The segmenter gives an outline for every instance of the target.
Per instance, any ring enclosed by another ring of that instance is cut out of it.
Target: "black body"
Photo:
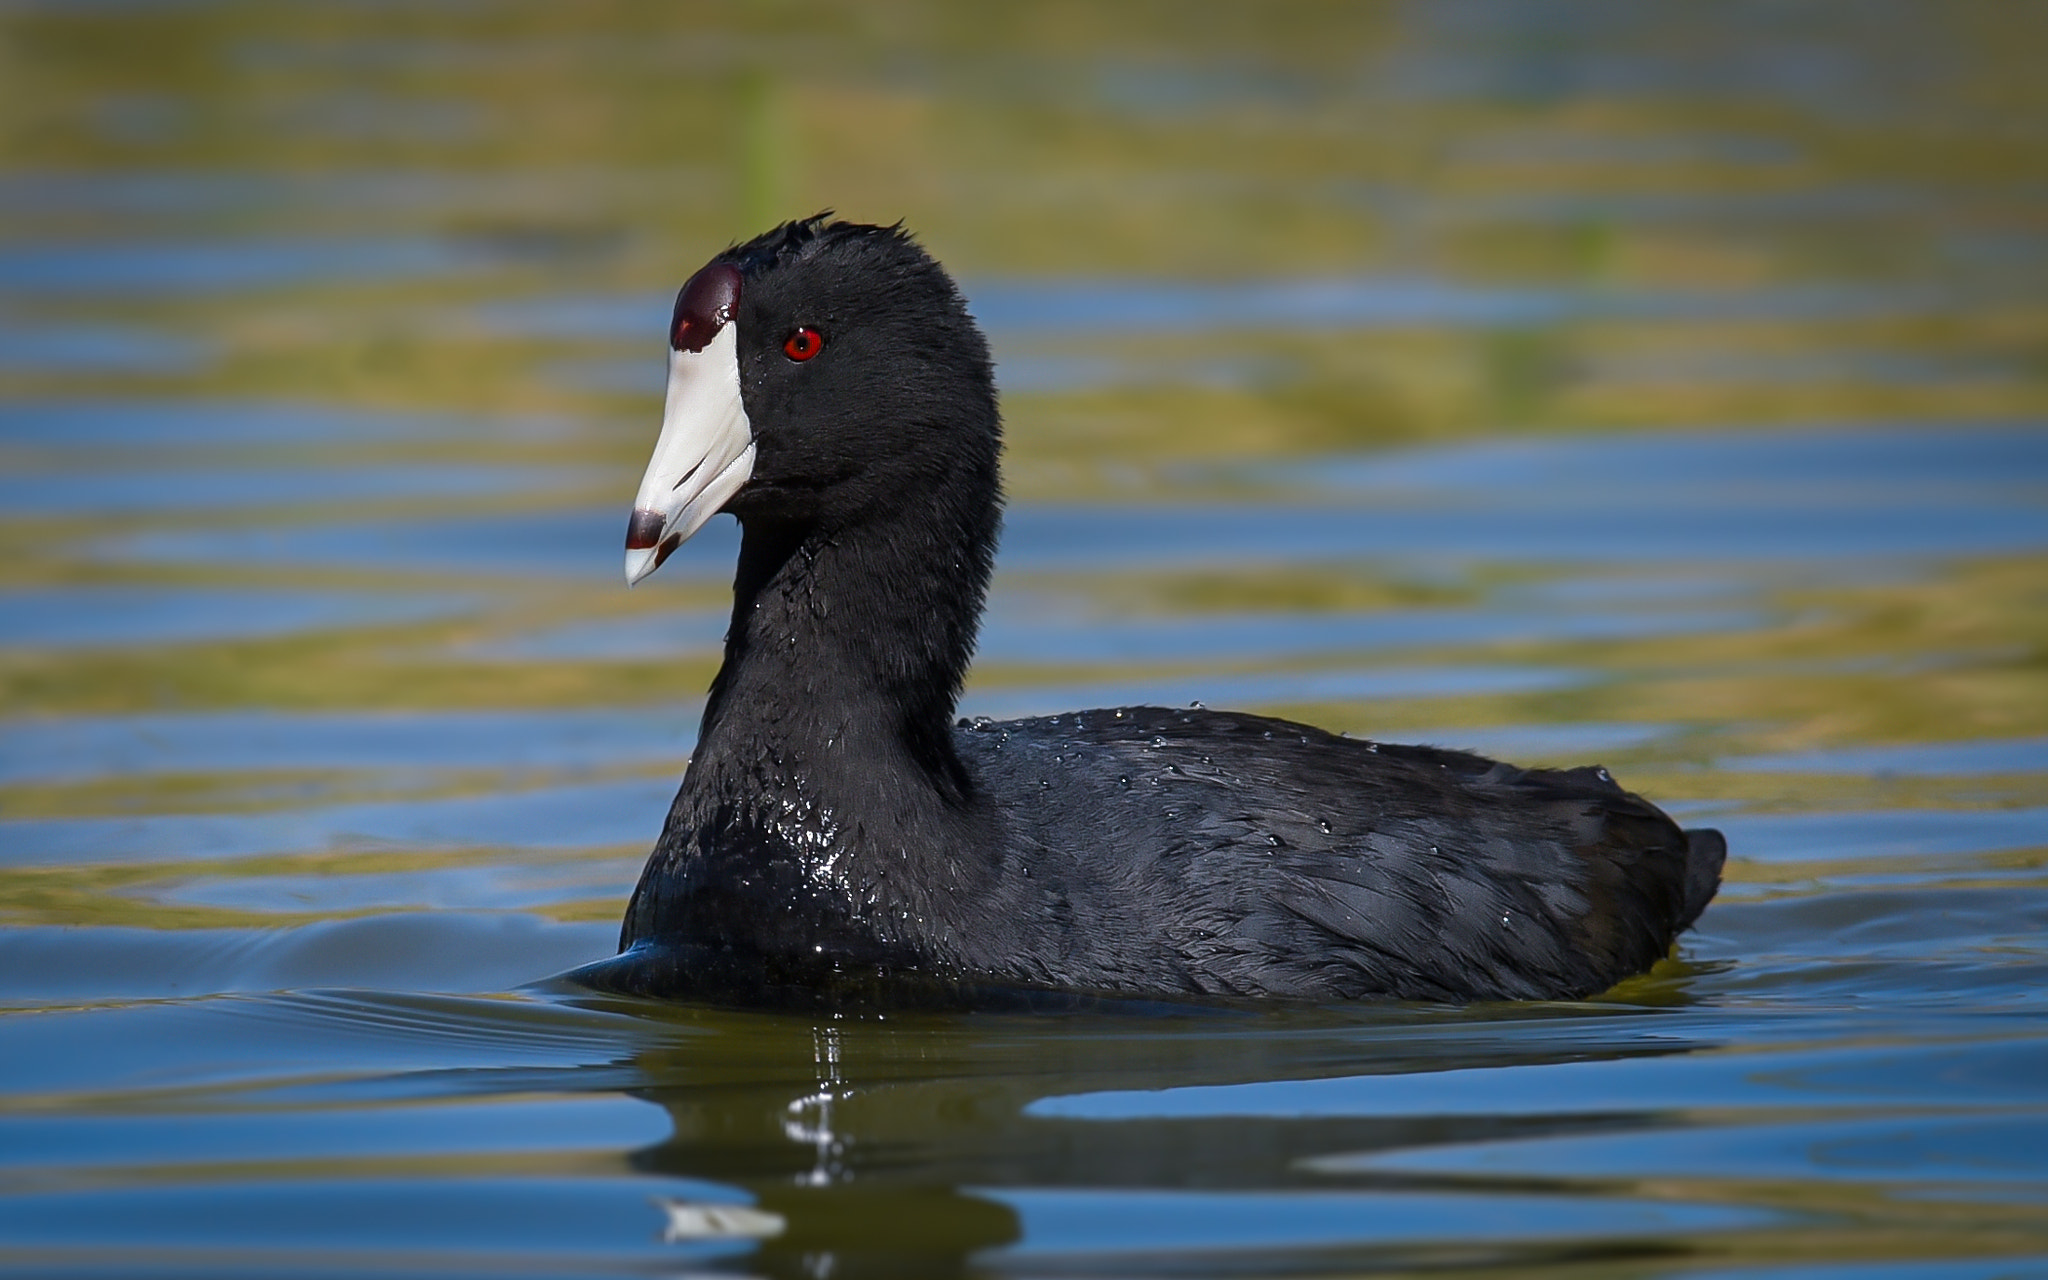
[[[1354,741],[1286,721],[1222,712],[1126,707],[1004,723],[953,721],[999,533],[999,422],[988,350],[947,275],[900,230],[811,221],[789,225],[713,260],[739,267],[744,283],[736,312],[741,391],[758,452],[751,478],[727,504],[744,528],[731,628],[692,764],[625,916],[621,955],[577,974],[607,989],[743,1004],[979,1004],[1045,997],[1466,1000],[1586,997],[1652,965],[1716,892],[1725,845],[1715,831],[1686,831],[1596,768],[1528,772],[1459,752]],[[823,334],[823,352],[798,363],[781,346],[799,325]]]

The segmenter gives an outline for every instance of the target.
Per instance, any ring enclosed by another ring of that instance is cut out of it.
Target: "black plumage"
[[[1725,846],[1715,831],[1687,831],[1597,769],[1523,770],[1461,752],[1351,740],[1283,720],[1226,712],[1129,707],[999,723],[953,720],[997,546],[1000,424],[988,348],[949,277],[902,230],[811,220],[790,224],[713,260],[737,270],[737,379],[755,452],[750,476],[724,505],[743,525],[733,618],[692,763],[625,916],[620,956],[579,972],[601,988],[742,1004],[972,1004],[1045,998],[1528,999],[1588,996],[1656,962],[1716,892]],[[816,358],[797,359],[783,343],[800,328],[822,337]]]

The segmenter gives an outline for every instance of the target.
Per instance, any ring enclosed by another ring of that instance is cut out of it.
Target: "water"
[[[2047,11],[2034,4],[1553,5],[1006,7],[966,22],[945,8],[239,5],[202,2],[0,7],[0,1272],[42,1275],[1331,1275],[1376,1272],[1788,1278],[2048,1275],[2048,244],[2042,232]],[[965,715],[1197,699],[1542,763],[1592,763],[1731,841],[1727,887],[1670,962],[1587,1003],[1070,1016],[788,1018],[599,999],[547,979],[612,950],[620,911],[684,765],[722,631],[736,534],[720,520],[633,593],[618,584],[623,517],[655,424],[666,291],[729,239],[825,205],[911,225],[956,269],[995,342],[1010,429],[1008,530]]]

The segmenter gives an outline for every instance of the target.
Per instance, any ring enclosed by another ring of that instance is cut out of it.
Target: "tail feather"
[[[1691,927],[1716,893],[1720,885],[1727,849],[1725,838],[1717,829],[1686,829],[1688,845],[1684,890],[1684,905],[1678,924],[1679,931]]]

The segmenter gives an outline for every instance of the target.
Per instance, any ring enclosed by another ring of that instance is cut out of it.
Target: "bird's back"
[[[954,738],[984,805],[1004,815],[1002,859],[1011,891],[965,928],[992,964],[1005,959],[1020,980],[1117,992],[1337,1000],[1378,997],[1456,1001],[1589,995],[1653,964],[1714,894],[1724,849],[1717,832],[1687,832],[1597,768],[1527,771],[1462,752],[1356,741],[1290,722],[1243,714],[1136,707],[1009,722],[964,721]]]

